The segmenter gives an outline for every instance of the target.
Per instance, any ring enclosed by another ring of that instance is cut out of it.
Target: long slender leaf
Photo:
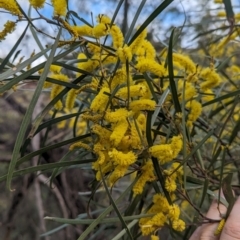
[[[174,30],[173,28],[170,38],[168,52],[168,69],[170,85],[170,89],[172,94],[173,101],[176,112],[181,112],[181,107],[179,102],[178,97],[177,91],[174,78],[173,65],[172,50],[173,44]]]
[[[20,150],[26,131],[31,120],[32,115],[39,97],[42,91],[42,89],[45,79],[47,75],[55,53],[57,47],[61,32],[61,28],[54,44],[48,60],[46,63],[43,73],[41,76],[33,96],[26,113],[23,119],[15,144],[12,155],[11,163],[10,161],[8,172],[7,182],[6,184],[8,189],[11,190],[11,183],[13,175],[13,172],[16,165]]]
[[[214,103],[219,102],[225,99],[230,99],[228,98],[233,97],[240,94],[240,90],[235,90],[237,91],[231,92],[222,96],[216,98],[212,100],[202,104],[203,107],[210,105]]]
[[[38,115],[34,121],[32,128],[28,136],[28,138],[32,138],[35,134],[35,133],[38,128],[38,127],[41,123],[43,119],[46,115],[52,108],[57,102],[59,100],[72,88],[70,88],[67,87],[61,91],[48,105],[44,108],[40,115]],[[87,76],[85,75],[83,75],[79,77],[72,82],[74,84],[76,84],[82,80]]]
[[[239,119],[236,124],[231,133],[231,135],[229,139],[229,145],[231,145],[232,144],[234,140],[237,136],[240,130],[240,119]]]
[[[21,170],[13,171],[12,176],[12,178],[19,176],[22,176],[27,174],[36,172],[41,171],[52,171],[52,169],[63,167],[71,166],[76,165],[90,163],[94,162],[97,159],[87,159],[85,160],[79,160],[64,162],[52,163],[40,165],[23,169]],[[0,177],[0,183],[8,178],[8,174],[5,175]]]
[[[228,21],[230,22],[234,21],[234,14],[231,0],[223,0],[223,1],[225,8],[226,13]]]
[[[60,171],[58,170],[61,168],[55,168],[52,173],[50,177],[50,183],[49,185],[51,189],[52,187],[52,185],[53,181]],[[64,162],[68,160],[69,158],[73,153],[73,151],[69,151],[58,161],[60,162]]]
[[[230,173],[223,179],[222,184],[222,189],[224,196],[227,201],[229,205],[227,209],[227,212],[225,217],[227,218],[229,215],[232,209],[235,202],[235,197],[234,199],[233,191],[231,185],[233,174],[234,173]]]
[[[101,223],[101,222],[105,217],[108,214],[113,210],[113,206],[111,204],[110,206],[106,208],[104,212],[96,219],[92,222],[92,223],[81,235],[78,239],[79,240],[84,240],[97,225]],[[121,202],[128,193],[129,193],[136,182],[136,180],[134,180],[126,189],[115,202],[117,204]]]
[[[53,217],[46,217],[43,219],[54,221],[59,223],[72,224],[84,224],[89,225],[93,223],[96,219],[69,219]],[[155,214],[139,214],[141,215],[124,216],[121,218],[125,221],[131,221],[137,219],[148,217],[151,217]],[[101,224],[105,224],[110,223],[108,224],[120,222],[120,220],[117,216],[117,218],[106,218],[101,220]]]
[[[120,222],[121,222],[128,235],[129,239],[130,239],[134,240],[133,239],[132,235],[127,226],[123,216],[121,214],[118,208],[109,191],[108,187],[106,183],[103,175],[101,171],[101,173],[102,181],[106,192],[111,203],[115,211],[116,212]]]
[[[155,100],[156,103],[158,103],[158,99],[154,91],[153,84],[152,86],[153,79],[150,79],[152,78],[148,75],[149,74],[145,72],[144,74],[143,74],[146,81],[150,90],[154,100]]]
[[[203,188],[201,200],[199,206],[201,208],[203,203],[208,189],[209,183],[209,179],[205,179]]]
[[[4,59],[1,65],[0,66],[0,73],[4,68],[6,64],[7,64],[11,57],[18,47],[26,33],[27,30],[29,26],[28,24],[25,29],[17,41],[13,47],[9,52],[8,54]]]
[[[48,151],[53,149],[58,148],[62,146],[64,146],[68,144],[76,142],[83,139],[91,136],[91,133],[76,137],[63,141],[60,142],[49,146],[44,147],[25,156],[21,158],[17,161],[17,166],[18,166],[24,162],[29,160],[33,157]]]
[[[16,67],[12,68],[1,74],[0,75],[0,81],[3,81],[9,77],[14,75],[14,74],[18,73],[28,65],[40,57],[46,52],[47,52],[52,48],[50,47],[28,59],[24,62],[20,64]],[[29,76],[42,68],[43,68],[46,63],[47,62],[44,62],[24,73],[11,80],[11,81],[4,85],[0,88],[0,93],[2,93],[8,90],[13,86],[19,82],[26,79]]]
[[[127,43],[132,33],[138,18],[139,18],[141,12],[146,2],[146,0],[142,0],[132,21],[129,29],[125,37],[125,43]]]
[[[32,34],[33,38],[34,38],[38,46],[41,51],[44,51],[44,48],[40,40],[39,39],[37,33],[36,35],[36,31],[33,26],[33,25],[34,24],[30,24],[30,30]],[[32,7],[30,4],[28,12],[28,21],[31,23],[31,21],[29,21],[29,18],[31,18],[31,13]],[[45,53],[44,55],[47,60],[48,56],[48,55]]]
[[[133,42],[139,35],[153,20],[165,9],[166,9],[169,4],[175,0],[166,0],[160,4],[149,16],[145,21],[139,28],[133,36],[128,43],[128,45],[131,45]]]
[[[34,61],[40,57],[45,53],[49,51],[52,47],[50,46],[43,51],[45,52],[41,52],[35,55],[19,65],[18,65],[16,69],[15,68],[7,70],[7,71],[2,74],[0,74],[0,81],[3,80],[3,81],[7,78],[11,76],[25,68],[26,66]],[[29,71],[25,72],[6,84],[2,87],[0,89],[0,93],[2,93],[8,90],[13,86],[19,82],[26,79],[27,78],[32,74],[43,68],[45,66],[46,62],[44,62],[30,69]],[[78,43],[70,45],[72,47],[68,49],[62,53],[55,56],[52,62],[54,63],[56,61],[64,57],[78,47],[79,47],[79,44]]]
[[[64,228],[65,228],[71,224],[69,224],[66,223],[62,225],[51,230],[44,233],[39,236],[40,238],[43,237],[51,235],[63,229]],[[81,213],[83,214],[79,214],[77,218],[78,219],[82,219],[88,217],[87,213]],[[93,211],[90,213],[95,214],[100,213],[104,211],[101,209]]]
[[[123,237],[126,232],[126,230],[124,229],[118,233],[112,240],[117,240],[121,239],[122,235]],[[128,229],[130,229],[138,223],[138,220],[136,219],[135,218],[132,222],[127,225]]]

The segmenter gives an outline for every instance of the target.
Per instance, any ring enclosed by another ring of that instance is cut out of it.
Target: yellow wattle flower
[[[96,123],[104,116],[101,114],[93,114],[92,116],[90,112],[88,112],[83,114],[82,115],[82,119],[87,121],[91,121],[95,123]]]
[[[67,22],[61,18],[58,18],[58,21],[64,26],[67,31],[68,29],[68,31],[72,36],[73,34],[73,36],[75,40],[78,36],[78,33],[75,28],[74,28]]]
[[[221,219],[221,221],[219,223],[217,228],[214,233],[215,236],[219,236],[225,224],[226,220],[225,219]]]
[[[91,36],[92,34],[92,27],[91,27],[87,25],[83,25],[81,26],[71,26],[72,29],[74,29],[72,30],[76,32],[79,37],[82,36]]]
[[[154,111],[156,107],[156,102],[152,100],[148,99],[140,99],[142,100],[138,100],[132,101],[129,105],[130,109],[134,111],[135,112],[141,111],[144,110]]]
[[[171,146],[173,153],[172,151],[173,157],[174,158],[176,158],[181,150],[183,145],[182,137],[179,134],[178,136],[174,136],[171,140],[170,146]]]
[[[196,121],[200,115],[202,111],[202,107],[201,103],[197,102],[199,101],[193,100],[189,102],[185,105],[190,108],[190,111],[188,115],[188,119],[187,123],[189,124],[189,126],[193,125],[191,124]]]
[[[127,118],[129,114],[128,110],[124,108],[120,108],[113,112],[113,111],[111,112],[109,111],[105,113],[104,119],[109,122],[111,123],[115,123],[122,120],[126,120],[126,118]]]
[[[175,220],[172,222],[172,226],[174,230],[181,232],[185,230],[186,226],[185,222],[183,220],[179,219],[176,219],[178,220]]]
[[[121,47],[117,49],[116,53],[122,63],[126,63],[126,61],[130,62],[132,59],[132,53],[130,48],[125,44],[124,47]]]
[[[109,178],[109,182],[110,186],[111,186],[116,183],[116,181],[123,177],[125,174],[128,168],[128,164],[127,166],[123,165],[119,165],[115,167],[113,172],[111,174]]]
[[[110,171],[114,170],[114,167],[112,163],[109,162],[105,163],[101,166],[101,172],[99,167],[95,169],[98,170],[96,174],[96,180],[99,181],[102,179],[102,174],[103,176],[107,173],[112,172]],[[94,163],[92,164],[94,165],[96,163],[98,163],[96,162]],[[124,174],[123,175],[124,177]],[[115,184],[115,181],[114,182]]]
[[[191,99],[195,96],[196,96],[197,92],[195,87],[191,82],[187,82],[186,80],[185,85],[185,90],[184,94],[185,92],[184,100],[187,101]],[[178,90],[181,94],[179,98],[180,102],[181,101],[183,100],[183,96],[182,96],[184,84],[183,80],[179,80],[178,83]]]
[[[202,100],[206,102],[209,101],[213,100],[215,96],[214,92],[210,89],[206,89],[203,93]]]
[[[110,89],[106,87],[103,87],[98,94],[93,100],[91,104],[90,109],[94,111],[95,112],[99,111],[100,112],[106,111],[105,110],[106,106],[109,100],[109,96],[104,92],[109,93],[110,93]]]
[[[4,25],[4,29],[1,31],[0,32],[0,41],[5,39],[5,38],[8,34],[13,32],[15,29],[16,23],[11,21],[7,21]]]
[[[142,43],[146,37],[147,35],[147,31],[145,28],[139,35],[132,43],[130,46],[132,54],[135,54],[138,50],[141,47]]]
[[[96,38],[101,38],[99,37],[106,36],[108,33],[109,35],[109,26],[105,24],[101,23],[97,25],[92,29],[92,36]]]
[[[113,162],[115,165],[128,166],[132,164],[137,160],[137,156],[131,151],[127,152],[128,153],[123,153],[123,152],[116,150],[118,149],[113,148],[108,154],[110,158]]]
[[[50,96],[51,98],[51,100],[55,98],[64,88],[64,86],[56,84],[53,84]],[[63,74],[52,74],[48,77],[53,78],[57,80],[67,82],[68,80],[68,76],[67,76]],[[60,99],[55,105],[54,107],[58,110],[61,110],[63,107],[63,105]]]
[[[119,68],[116,72],[112,79],[111,84],[111,88],[112,90],[115,89],[116,86],[124,83],[127,83],[127,78],[126,67],[121,67],[123,68]],[[131,74],[129,74],[129,79],[130,85],[132,85],[132,81],[133,82]]]
[[[31,6],[35,8],[42,8],[44,6],[45,0],[29,0]]]
[[[67,10],[67,0],[51,0],[54,10],[54,16],[66,16]]]
[[[136,64],[136,68],[140,73],[151,72],[156,75],[160,77],[164,76],[167,72],[163,65],[161,65],[152,59],[140,59],[138,63]]]
[[[178,205],[177,204],[173,204],[169,206],[168,216],[171,220],[172,221],[179,219],[180,213],[180,209]]]
[[[112,133],[110,137],[110,141],[111,143],[114,147],[118,147],[128,128],[128,123],[126,119],[123,119],[113,125],[113,129]]]
[[[89,42],[87,45],[88,51],[92,54],[94,54],[99,53],[99,55],[101,50],[100,46],[97,45]]]
[[[188,73],[195,73],[197,69],[196,65],[188,56],[178,53],[173,53],[173,61],[176,61],[177,62],[182,66],[183,70],[187,72]]]
[[[147,182],[151,182],[155,180],[156,178],[154,174],[154,170],[153,165],[151,160],[148,160],[147,162],[141,169],[142,174],[141,175],[133,187],[133,191],[134,195],[137,195],[142,193],[145,186]]]
[[[137,59],[139,62],[141,58],[145,58],[154,60],[156,56],[156,52],[154,47],[153,46],[149,41],[145,40],[143,40],[141,45],[136,52],[137,58]]]
[[[110,28],[110,33],[112,37],[113,45],[114,48],[117,49],[122,47],[124,42],[124,39],[123,34],[120,28],[116,25],[112,25],[111,30]]]
[[[99,14],[96,19],[98,23],[109,24],[111,23],[111,20],[107,15],[103,14]]]
[[[165,181],[165,186],[166,190],[170,193],[174,192],[177,188],[176,179],[175,181],[174,177],[167,177]]]
[[[71,110],[72,109],[73,109],[77,94],[76,96],[76,92],[79,90],[73,89],[72,89],[68,92],[65,103],[67,109]]]
[[[201,83],[200,86],[203,91],[210,88],[214,88],[214,87],[218,86],[221,81],[221,78],[218,73],[214,70],[208,67],[208,68],[203,69],[200,73],[200,77],[205,81]]]
[[[149,151],[152,156],[158,158],[158,159],[162,165],[163,164],[172,160],[173,160],[173,151],[170,145],[171,144],[163,144],[159,145],[155,145],[151,147],[150,147]]]
[[[128,89],[129,91],[129,96],[132,97],[144,96],[144,95],[147,91],[147,87],[145,85],[141,84],[137,84],[137,85],[130,86],[128,87],[124,87],[120,89],[119,90],[116,94],[116,96],[126,99],[127,99],[128,95]]]
[[[159,240],[159,237],[155,235],[151,235],[151,240]]]
[[[21,16],[22,16],[22,14],[15,1],[16,0],[0,0],[0,8],[2,8],[8,11],[14,15]]]
[[[107,146],[107,142],[109,145],[110,137],[111,133],[112,133],[109,129],[105,128],[98,124],[94,124],[91,130],[93,133],[97,134],[100,139],[100,141],[102,144],[106,144]]]
[[[71,151],[77,148],[83,148],[89,151],[91,151],[91,147],[89,146],[90,145],[82,142],[77,142],[72,144],[71,144],[69,148],[70,152]]]
[[[50,97],[52,101],[61,91],[62,91],[64,87],[61,85],[54,84],[52,87]],[[63,106],[62,101],[60,100],[58,100],[56,104],[55,102],[54,108],[55,106],[55,109],[60,110],[62,110]]]
[[[226,19],[226,12],[224,11],[219,11],[221,12],[217,12],[217,17],[225,17]]]

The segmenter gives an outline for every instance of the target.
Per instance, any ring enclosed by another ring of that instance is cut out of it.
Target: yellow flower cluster
[[[35,8],[42,8],[44,6],[45,0],[29,0],[31,6],[33,6]]]
[[[51,92],[51,99],[54,99],[64,88],[64,86],[56,84],[53,84]],[[67,76],[63,74],[51,74],[50,77],[63,82],[67,82],[68,80],[68,76]],[[55,105],[55,107],[57,110],[61,110],[63,107],[63,105],[60,99]]]
[[[2,8],[14,15],[21,16],[22,16],[22,14],[15,1],[16,0],[0,0],[0,9]]]
[[[145,165],[141,168],[141,175],[137,181],[133,188],[133,191],[135,195],[140,194],[143,192],[144,187],[147,182],[151,182],[155,180],[156,180],[156,175],[155,177],[153,165],[151,160],[148,160]]]
[[[67,11],[67,0],[51,0],[54,10],[54,16],[65,16]]]
[[[136,53],[138,57],[137,58],[139,61],[142,57],[142,59],[146,58],[147,59],[152,59],[154,60],[156,56],[156,52],[154,48],[150,42],[144,39],[142,42],[142,45],[137,49]]]
[[[176,162],[173,162],[169,170],[164,170],[165,175],[166,173],[165,186],[166,190],[170,193],[174,193],[177,188],[177,182],[181,183],[182,181],[182,177],[183,173],[182,166],[180,166],[180,164]]]
[[[200,103],[198,101],[194,100],[193,100],[189,102],[185,105],[190,108],[190,111],[188,115],[188,119],[187,123],[189,127],[192,127],[192,124],[197,120],[200,115],[202,111],[202,107]]]
[[[159,240],[159,237],[155,235],[151,235],[151,240]]]
[[[119,58],[122,63],[126,63],[126,61],[131,61],[132,57],[132,53],[130,48],[125,44],[126,45],[122,48],[123,47],[119,47],[117,50],[117,54]]]
[[[71,145],[70,144],[69,150],[71,151],[77,148],[83,148],[89,151],[91,151],[91,147],[87,144],[82,142],[77,142],[75,143]]]
[[[1,32],[0,30],[0,41],[5,39],[5,38],[7,35],[8,34],[13,32],[15,28],[15,24],[16,26],[15,22],[9,21],[8,21],[4,24],[4,28]]]
[[[167,70],[164,67],[164,66],[156,62],[155,60],[151,59],[147,59],[143,58],[145,59],[141,59],[136,66],[139,72],[143,73],[147,71],[151,72],[157,76],[161,77],[167,74]]]
[[[137,52],[142,46],[143,42],[145,39],[147,35],[147,31],[145,28],[140,34],[133,42],[130,47],[132,52],[132,54],[134,54],[138,55]]]
[[[153,217],[141,218],[139,222],[141,229],[143,235],[149,235],[160,229],[166,224],[171,224],[173,229],[177,231],[181,231],[185,230],[185,222],[179,218],[180,216],[180,210],[178,205],[174,204],[170,205],[167,200],[166,197],[161,194],[155,194],[153,197],[153,204],[151,208],[146,212],[149,214],[154,214],[154,216]]]
[[[214,235],[216,236],[220,235],[223,228],[225,224],[226,220],[224,218],[222,219],[221,220],[218,225],[217,229],[215,230]]]
[[[178,90],[181,94],[183,91],[183,87],[184,89],[184,100],[186,101],[193,99],[197,94],[197,93],[196,89],[192,83],[186,81],[184,86],[184,81],[180,80],[178,82]],[[180,101],[182,101],[183,99],[182,93],[179,98]]]
[[[98,112],[99,110],[100,113],[106,110],[107,102],[108,104],[109,96],[105,93],[110,93],[110,89],[106,87],[103,87],[99,93],[93,100],[91,104],[90,109],[95,112]]]
[[[75,107],[76,98],[80,99],[85,96],[87,91],[92,93],[89,99],[89,107],[81,117],[91,129],[93,136],[92,148],[87,147],[85,143],[79,142],[70,146],[70,150],[77,148],[83,148],[96,155],[96,160],[91,166],[96,172],[96,180],[100,181],[104,176],[111,187],[133,169],[138,170],[139,174],[138,179],[132,189],[134,196],[142,194],[147,183],[157,180],[151,157],[156,157],[163,169],[165,184],[165,188],[173,199],[177,188],[182,182],[183,170],[179,163],[172,161],[180,156],[183,145],[181,131],[178,130],[177,135],[171,138],[168,143],[162,143],[158,140],[149,149],[146,135],[148,111],[155,111],[157,104],[153,97],[154,92],[160,94],[159,89],[165,90],[169,86],[168,71],[159,59],[165,55],[158,55],[150,42],[145,39],[147,34],[146,28],[130,45],[124,44],[124,37],[119,27],[114,24],[106,15],[98,15],[97,24],[92,27],[87,25],[77,26],[72,26],[61,20],[63,26],[74,38],[87,36],[97,41],[86,41],[86,52],[80,52],[77,57],[79,61],[75,66],[84,71],[90,73],[86,82],[80,84],[79,89],[71,89],[67,95],[65,102],[66,109],[70,111]],[[205,68],[200,71],[196,64],[186,55],[179,53],[173,53],[174,75],[185,75],[176,82],[179,101],[185,103],[187,126],[191,130],[193,124],[199,117],[202,111],[202,101],[206,101],[214,96],[213,88],[220,84],[220,75],[212,68]],[[143,236],[152,234],[151,239],[158,238],[153,233],[165,225],[171,225],[174,230],[182,232],[185,228],[185,223],[180,218],[180,208],[175,204],[170,205],[164,196],[159,194],[154,197],[154,204],[147,213],[154,213],[153,217],[140,219],[140,225]],[[100,43],[99,38],[110,34],[112,42],[111,48],[107,48]],[[153,83],[147,82],[143,77],[146,72],[154,79]],[[117,63],[120,59],[118,68],[113,72],[107,67]],[[61,68],[55,70],[51,67],[53,74],[61,74]],[[158,77],[162,78],[163,89],[159,82]],[[165,101],[173,101],[170,94]],[[142,77],[135,81],[135,74]],[[199,98],[203,92],[205,98]],[[76,73],[77,78],[83,73]],[[56,91],[53,84],[52,92]],[[61,79],[53,75],[55,79]]]
[[[179,66],[181,66],[186,73],[195,73],[196,71],[196,64],[194,64],[194,62],[187,56],[177,53],[173,53],[173,61],[179,63],[178,67]]]
[[[144,147],[140,144],[141,140],[140,137],[136,129],[136,125],[132,123],[132,113],[120,108],[115,111],[107,111],[105,115],[101,117],[111,125],[111,129],[105,128],[97,124],[94,124],[92,130],[98,137],[98,142],[94,146],[94,152],[98,155],[98,159],[93,165],[93,167],[97,172],[96,176],[97,180],[101,180],[101,171],[103,175],[107,172],[111,172],[109,179],[109,184],[111,185],[115,183],[118,179],[124,176],[130,165],[135,163],[137,160],[137,155],[132,151],[135,149],[141,149]],[[140,131],[141,137],[145,136],[145,129],[142,128],[142,124],[146,122],[144,114],[138,114],[138,115],[135,121],[139,131]]]
[[[80,70],[74,76],[79,77],[84,77],[83,81],[79,82],[76,88],[69,90],[67,96],[57,102],[55,106],[56,110],[72,113],[80,101],[84,106],[78,125],[82,122],[79,134],[90,133],[89,141],[77,142],[71,145],[69,151],[78,148],[82,148],[96,156],[96,160],[91,164],[95,172],[96,181],[101,181],[104,177],[109,186],[113,186],[119,180],[132,172],[137,172],[138,179],[132,189],[134,197],[143,193],[147,184],[158,180],[151,158],[157,158],[159,166],[163,174],[163,185],[171,198],[175,197],[176,191],[182,183],[183,170],[181,166],[182,157],[181,153],[183,145],[182,134],[182,122],[175,120],[185,114],[187,122],[186,126],[190,133],[194,123],[200,116],[202,112],[202,103],[214,97],[214,89],[221,81],[221,77],[212,67],[200,68],[188,56],[175,52],[173,56],[174,76],[180,75],[181,77],[175,79],[177,94],[181,107],[184,104],[181,114],[175,116],[172,93],[170,92],[162,104],[158,106],[158,101],[162,94],[169,86],[168,69],[164,65],[166,54],[159,55],[150,42],[146,40],[147,32],[145,28],[131,44],[124,44],[124,37],[119,27],[110,21],[112,20],[104,15],[99,15],[95,26],[84,25],[80,26],[72,26],[62,18],[66,13],[66,2],[54,0],[53,3],[55,19],[59,21],[75,40],[80,36],[84,41],[84,52],[78,53],[76,66]],[[139,222],[143,235],[152,235],[151,239],[156,239],[155,232],[167,224],[177,231],[182,231],[186,228],[184,221],[180,219],[180,209],[176,203],[171,205],[163,195],[155,194],[153,201],[153,205],[148,212],[155,215],[149,218],[142,218]],[[51,65],[49,77],[58,80],[62,84],[45,83],[44,87],[51,88],[51,99],[55,98],[64,87],[63,81],[70,83],[70,78],[63,74],[62,67]],[[170,122],[163,123],[166,129],[155,130],[161,114]],[[103,45],[100,38],[110,34],[112,43],[110,47]],[[159,106],[161,111],[153,124],[148,120]],[[149,138],[153,140],[153,145],[149,148]],[[145,79],[147,73],[149,78]]]
[[[204,82],[200,84],[200,86],[203,91],[207,89],[216,87],[221,81],[221,79],[218,73],[216,73],[213,69],[209,68],[206,68],[201,71],[200,76],[204,81]]]
[[[161,164],[164,164],[171,161],[178,156],[178,155],[182,148],[183,143],[182,142],[182,138],[179,134],[179,136],[174,136],[169,144],[163,144],[155,145],[149,148],[149,151],[152,156],[158,158]]]

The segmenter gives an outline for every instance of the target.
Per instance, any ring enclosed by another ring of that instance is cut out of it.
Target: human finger
[[[205,240],[215,240],[219,239],[219,237],[214,235],[215,230],[217,229],[218,224],[217,222],[215,223],[209,223],[205,224],[198,228],[196,230],[191,237],[190,240],[200,240],[198,239]],[[221,214],[224,214],[226,211],[226,207],[222,204],[218,204],[218,201],[214,199],[205,217],[216,220],[220,220],[221,218]]]
[[[223,240],[240,240],[240,197],[238,197],[228,218],[227,219],[227,220],[222,231],[220,239]]]

